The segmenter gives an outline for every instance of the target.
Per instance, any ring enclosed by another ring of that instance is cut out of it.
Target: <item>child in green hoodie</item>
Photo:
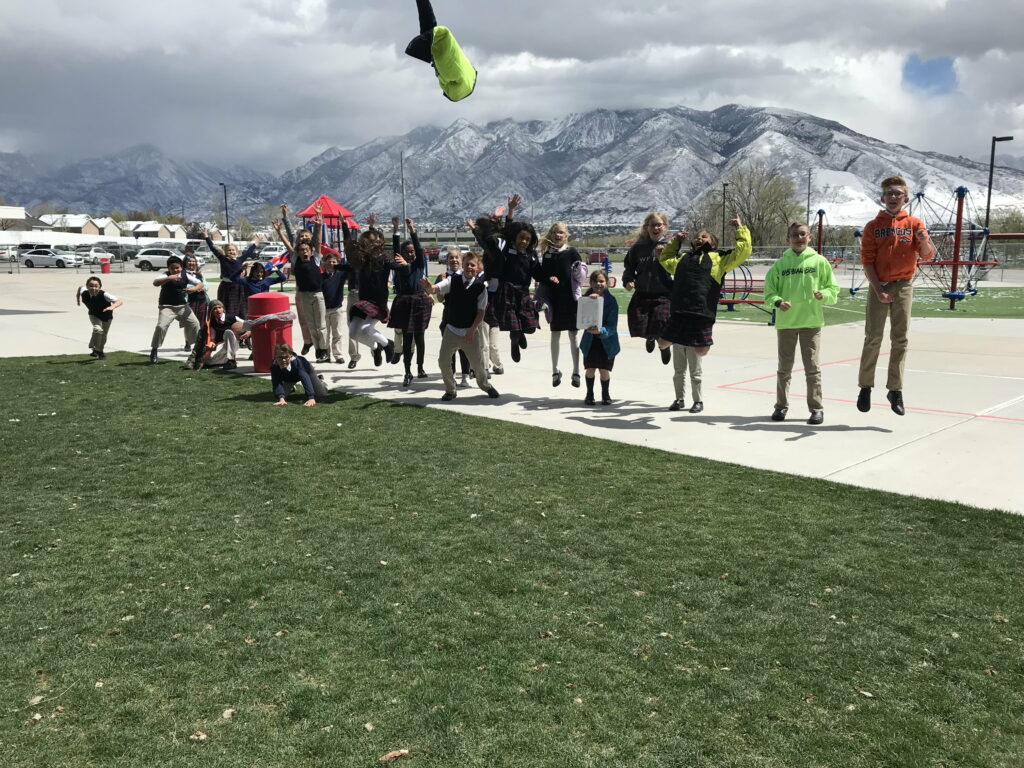
[[[784,421],[788,408],[788,394],[797,343],[799,343],[805,372],[808,405],[811,415],[807,423],[811,425],[823,424],[823,408],[819,353],[824,304],[836,305],[839,289],[828,261],[809,246],[810,230],[806,224],[795,222],[789,225],[788,236],[790,247],[771,267],[765,277],[765,304],[776,309],[776,324],[778,344],[777,398],[771,420]]]

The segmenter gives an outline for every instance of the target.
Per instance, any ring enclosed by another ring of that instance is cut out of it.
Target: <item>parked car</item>
[[[259,258],[264,261],[268,261],[273,258],[283,255],[287,252],[285,246],[280,243],[266,243],[258,252]]]
[[[32,250],[39,249],[49,249],[52,247],[48,244],[35,242],[22,242],[17,247],[19,254]]]
[[[135,266],[141,270],[145,271],[152,270],[161,270],[166,269],[168,257],[174,256],[181,258],[184,253],[176,249],[164,248],[146,248],[138,252],[135,259]],[[199,266],[202,267],[205,261],[202,257],[197,254],[196,258]]]
[[[74,252],[83,258],[83,263],[88,264],[98,264],[101,256],[114,260],[113,254],[99,247],[88,245],[77,246]]]
[[[59,268],[82,266],[83,262],[80,256],[72,252],[49,249],[34,249],[20,254],[21,263],[28,268],[52,266]]]
[[[123,261],[128,261],[134,259],[139,250],[137,247],[118,243],[100,243],[97,245],[113,255],[116,260]]]
[[[17,247],[13,245],[4,245],[0,247],[0,261],[17,261],[18,255]]]

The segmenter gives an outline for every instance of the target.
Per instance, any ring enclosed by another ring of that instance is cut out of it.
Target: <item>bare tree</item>
[[[754,161],[733,170],[727,178],[725,219],[738,215],[749,228],[754,245],[781,245],[786,243],[786,232],[790,221],[803,221],[804,209],[797,196],[794,182],[786,176],[778,164],[765,161]],[[722,213],[722,189],[711,189],[699,202],[693,212],[695,225],[717,232],[721,229]]]

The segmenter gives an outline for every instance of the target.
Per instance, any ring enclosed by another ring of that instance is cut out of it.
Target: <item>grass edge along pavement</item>
[[[316,408],[272,408],[266,381],[213,371],[196,374],[115,352],[103,363],[72,357],[0,359],[4,380],[33,383],[8,403],[0,429],[4,451],[3,679],[7,693],[0,740],[5,766],[371,765],[393,749],[410,749],[410,765],[1015,766],[1024,761],[1022,610],[1024,520],[1012,515],[777,474],[516,424],[338,394]]]

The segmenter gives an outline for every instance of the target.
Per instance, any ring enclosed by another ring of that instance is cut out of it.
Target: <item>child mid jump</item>
[[[788,228],[789,248],[771,266],[765,277],[765,304],[775,308],[778,349],[777,393],[772,421],[784,421],[788,408],[788,394],[797,343],[800,347],[806,380],[806,396],[810,415],[807,424],[818,425],[823,424],[823,411],[821,373],[819,360],[821,332],[824,323],[823,304],[836,305],[839,289],[829,262],[809,246],[810,230],[806,224],[794,222]]]
[[[680,256],[679,252],[686,232],[677,233],[661,253],[658,261],[668,274],[673,276],[671,298],[671,318],[658,343],[663,351],[672,345],[677,345],[674,382],[677,396],[668,409],[675,411],[682,409],[682,387],[687,367],[690,369],[694,401],[689,413],[700,413],[703,409],[701,388],[702,370],[702,358],[709,352],[713,342],[713,331],[724,275],[744,262],[753,251],[749,229],[742,224],[738,216],[729,222],[736,228],[736,247],[727,254],[719,253],[716,238],[706,230],[701,230],[691,243],[691,249]]]
[[[909,215],[903,208],[910,198],[906,181],[900,175],[886,178],[881,184],[881,201],[884,206],[876,218],[865,225],[862,237],[861,260],[865,277],[870,285],[865,316],[865,338],[860,362],[857,407],[863,413],[871,409],[871,390],[874,385],[875,370],[887,318],[891,324],[890,336],[891,346],[887,380],[887,398],[894,413],[901,416],[905,414],[903,399],[903,378],[913,295],[912,285],[918,258],[926,260],[933,258],[935,250],[926,227],[920,220]]]
[[[92,325],[92,333],[89,344],[91,356],[102,360],[106,358],[104,350],[109,328],[113,318],[113,311],[124,303],[116,297],[102,290],[102,283],[99,277],[91,276],[86,282],[85,287],[76,290],[76,304],[80,306],[83,302],[88,310],[89,319]]]

